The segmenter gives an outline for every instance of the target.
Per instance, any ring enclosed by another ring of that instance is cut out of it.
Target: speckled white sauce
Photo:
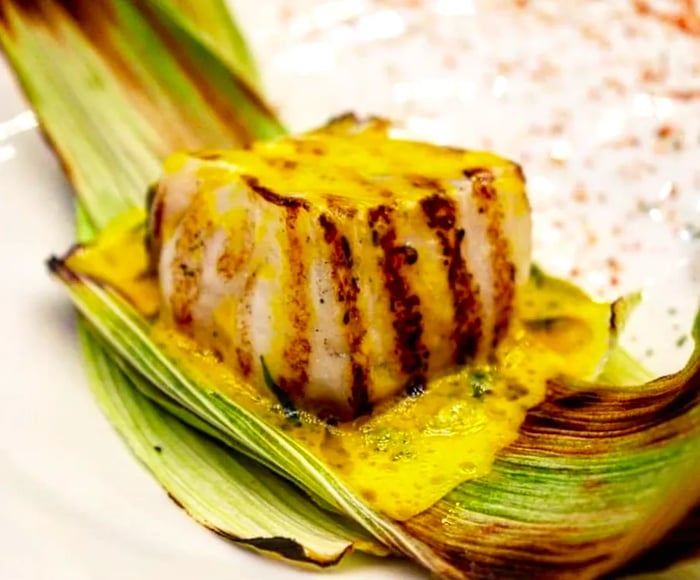
[[[412,135],[433,141],[491,150],[520,162],[526,174],[535,223],[535,259],[549,271],[571,279],[597,297],[610,299],[631,291],[644,290],[645,301],[631,321],[624,342],[655,371],[674,371],[690,353],[689,329],[700,298],[700,20],[683,1],[587,0],[266,0],[264,10],[259,3],[232,0],[233,7],[258,57],[268,98],[292,131],[312,127],[342,111],[379,114],[395,119]]]

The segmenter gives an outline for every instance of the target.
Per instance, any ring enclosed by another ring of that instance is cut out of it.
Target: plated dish
[[[682,348],[683,346],[683,344],[682,344],[677,348]],[[619,278],[617,281],[617,284],[612,284],[615,285],[619,284]],[[576,273],[573,272],[570,274],[574,275]],[[613,269],[616,269],[614,268],[613,268],[612,264],[610,267]],[[612,273],[611,275],[611,283],[612,281]],[[675,307],[673,308],[677,308],[679,307]],[[576,277],[575,275],[574,277]],[[616,275],[615,277],[617,277]],[[669,195],[670,195],[670,194],[669,193]],[[692,224],[691,223],[691,225],[692,225]],[[685,230],[684,229],[684,231],[685,231]],[[681,235],[681,237],[682,237],[682,236]],[[687,237],[687,236],[686,235],[686,237]],[[341,249],[342,249],[342,248],[341,247]],[[69,267],[70,267],[70,266],[69,265]],[[88,273],[89,273],[89,272],[88,271]],[[617,272],[616,273],[617,275]],[[65,279],[65,278],[64,277],[64,279]],[[429,391],[428,390],[428,392],[429,392]]]

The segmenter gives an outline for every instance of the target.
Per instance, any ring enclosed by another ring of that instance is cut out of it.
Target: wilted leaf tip
[[[305,564],[310,564],[324,568],[338,564],[346,554],[352,550],[353,546],[350,543],[346,548],[336,555],[332,557],[323,557],[319,555],[313,555],[308,553],[301,544],[291,539],[283,537],[273,537],[239,538],[216,528],[205,524],[207,528],[221,536],[237,544],[248,546],[256,550],[271,553],[279,556],[285,559]]]
[[[66,265],[66,259],[76,250],[72,248],[64,258],[59,258],[55,256],[51,256],[46,263],[48,269],[50,273],[68,284],[75,284],[80,282],[80,278]]]
[[[188,511],[187,510],[183,503],[172,493],[168,491],[167,494],[170,500],[178,507],[183,510]]]
[[[19,17],[28,20],[33,20],[44,24],[50,29],[56,21],[56,16],[61,13],[73,20],[83,29],[92,28],[100,21],[113,16],[113,6],[111,0],[0,0],[0,25],[10,31],[12,27],[11,21],[13,12]]]

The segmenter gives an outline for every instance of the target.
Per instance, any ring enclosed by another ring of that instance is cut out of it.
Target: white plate
[[[700,39],[634,12],[631,0],[547,1],[398,0],[266,1],[264,11],[257,2],[233,1],[259,57],[271,100],[294,130],[312,126],[345,109],[381,114],[403,121],[406,131],[437,141],[495,150],[523,163],[536,219],[536,259],[550,271],[570,277],[596,295],[608,297],[641,288],[648,299],[631,325],[626,343],[658,372],[676,369],[690,352],[689,330],[700,288]],[[49,254],[63,251],[73,241],[69,189],[53,156],[43,143],[8,71],[0,64],[0,265],[0,363],[0,577],[4,580],[170,578],[308,578],[309,573],[283,566],[234,547],[196,525],[172,504],[149,474],[135,461],[101,415],[86,386],[76,346],[71,310],[66,297],[47,277],[43,262]],[[336,573],[344,578],[421,578],[426,576],[408,565],[355,558]],[[677,10],[682,1],[658,2],[661,9]]]

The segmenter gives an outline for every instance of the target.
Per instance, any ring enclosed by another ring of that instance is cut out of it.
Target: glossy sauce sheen
[[[314,132],[259,144],[246,151],[210,151],[169,157],[151,206],[150,223],[153,259],[157,265],[162,296],[162,320],[213,351],[235,371],[264,390],[263,361],[276,384],[288,394],[294,404],[325,416],[346,420],[369,412],[376,403],[403,391],[419,394],[430,380],[448,374],[469,361],[486,359],[504,336],[511,321],[517,290],[527,277],[530,251],[530,219],[522,173],[517,165],[492,155],[391,139],[385,120],[362,121],[347,115]]]
[[[404,520],[424,510],[463,481],[484,475],[489,471],[497,452],[516,438],[527,409],[543,400],[548,380],[563,373],[582,378],[591,377],[599,371],[609,348],[611,312],[609,305],[596,303],[570,284],[543,276],[536,271],[518,294],[517,318],[512,321],[508,333],[493,352],[490,364],[469,363],[455,372],[433,380],[407,395],[394,396],[376,405],[370,414],[335,425],[301,409],[291,415],[280,390],[262,389],[223,361],[219,353],[186,335],[165,318],[155,319],[159,306],[158,280],[148,272],[142,211],[116,221],[101,233],[97,244],[77,247],[65,261],[71,271],[85,275],[122,294],[150,324],[153,338],[174,364],[203,389],[212,390],[283,432],[321,459],[372,506],[393,519]],[[346,259],[341,245],[337,259]]]
[[[518,309],[522,317],[514,320],[508,333],[495,350],[491,364],[468,364],[455,372],[428,382],[423,392],[391,398],[380,403],[368,415],[334,425],[302,410],[292,420],[271,393],[261,394],[252,384],[242,381],[208,349],[166,324],[156,324],[153,337],[166,353],[200,383],[253,412],[267,423],[276,426],[321,459],[374,508],[395,520],[404,521],[431,506],[461,482],[488,474],[497,453],[516,439],[527,410],[544,399],[548,380],[565,373],[578,377],[591,377],[600,369],[608,350],[610,310],[608,305],[595,303],[575,287],[557,280],[532,277],[520,294]]]

